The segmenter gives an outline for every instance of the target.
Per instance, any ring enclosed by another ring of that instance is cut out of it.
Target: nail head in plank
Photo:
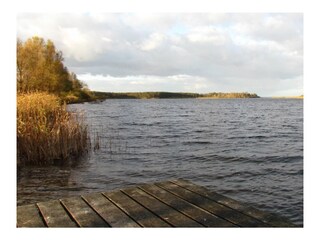
[[[67,212],[61,204],[59,200],[54,200],[52,201],[36,203],[42,215],[44,220],[46,223],[48,227],[77,227],[77,225],[71,218],[68,214]]]
[[[73,198],[68,198],[60,200],[69,213],[77,223],[80,227],[106,227],[110,226],[92,209],[81,197],[71,197]]]
[[[173,208],[181,212],[200,223],[205,226],[210,227],[237,227],[236,225],[204,210],[186,201],[159,187],[155,185],[144,185],[139,187],[140,188],[167,204]]]
[[[170,224],[175,227],[201,227],[204,225],[202,225],[173,208],[167,205],[150,195],[140,189],[136,188],[128,188],[130,189],[121,190],[125,193],[145,207]]]
[[[35,204],[31,204],[29,205],[21,206],[17,207],[17,227],[46,227],[46,226],[40,213],[39,210]]]
[[[143,227],[169,227],[171,226],[158,217],[151,212],[123,193],[119,191],[115,191],[113,192],[107,192],[103,193],[104,195],[120,208],[140,225]]]
[[[85,201],[107,222],[111,227],[141,227],[121,210],[103,195],[100,193],[93,193],[95,194],[91,194],[82,196]]]

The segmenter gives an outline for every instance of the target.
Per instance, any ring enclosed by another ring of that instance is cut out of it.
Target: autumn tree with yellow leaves
[[[65,96],[71,93],[82,94],[86,87],[87,86],[78,80],[76,74],[70,72],[63,63],[64,60],[62,52],[57,50],[54,44],[50,39],[46,41],[42,38],[38,37],[33,37],[28,39],[24,42],[19,39],[17,41],[17,89],[18,93],[40,91],[44,91],[61,96]]]

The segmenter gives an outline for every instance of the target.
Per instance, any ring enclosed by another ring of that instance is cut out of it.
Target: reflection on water
[[[287,99],[237,99],[215,100],[181,99],[159,99],[155,100],[108,100],[104,102],[70,105],[69,108],[84,111],[93,132],[97,132],[100,140],[100,148],[72,166],[36,167],[28,167],[19,171],[18,182],[18,204],[21,204],[82,194],[89,192],[104,191],[136,184],[176,178],[184,178],[241,201],[247,202],[262,209],[272,211],[288,217],[297,224],[302,224],[303,214],[303,101]]]

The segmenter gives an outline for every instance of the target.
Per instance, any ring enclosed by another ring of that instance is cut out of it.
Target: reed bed
[[[48,165],[58,163],[63,163],[75,159],[88,152],[91,147],[90,136],[87,124],[85,124],[83,115],[68,112],[65,104],[61,104],[60,99],[56,96],[51,94],[40,92],[35,93],[21,94],[17,95],[17,163],[23,165]]]

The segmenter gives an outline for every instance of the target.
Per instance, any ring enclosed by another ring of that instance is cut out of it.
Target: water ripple
[[[85,111],[91,129],[98,131],[101,141],[101,150],[92,153],[86,160],[80,161],[74,166],[45,168],[37,167],[29,167],[21,170],[18,174],[18,204],[28,203],[79,194],[92,191],[105,191],[146,182],[152,182],[175,178],[185,178],[210,189],[266,210],[279,213],[290,218],[296,224],[301,225],[303,221],[303,101],[295,101],[276,99],[206,100],[188,99],[160,99],[147,101],[137,100],[109,100],[96,104],[69,105],[69,109]]]

